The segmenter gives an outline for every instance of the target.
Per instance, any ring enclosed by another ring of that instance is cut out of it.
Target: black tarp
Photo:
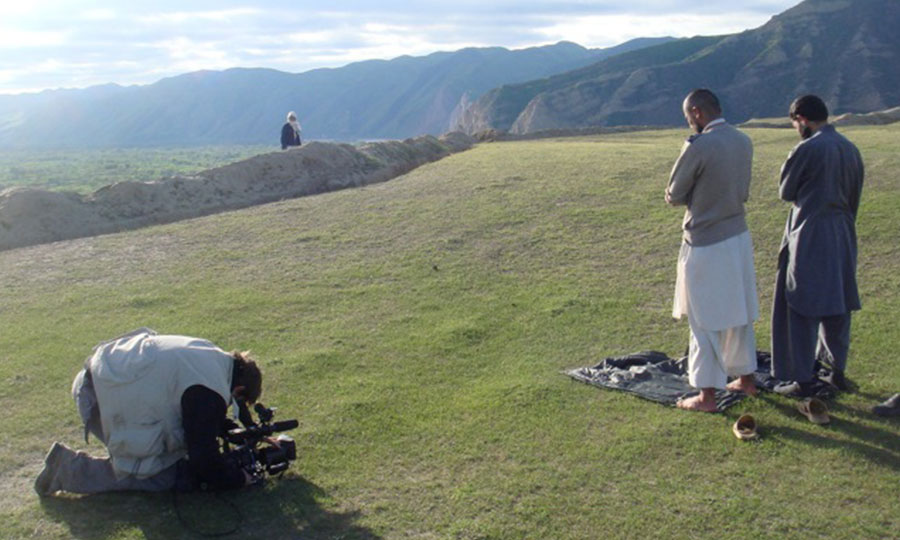
[[[679,399],[695,395],[699,392],[689,385],[687,373],[687,358],[673,359],[663,353],[655,351],[644,351],[623,356],[607,358],[595,366],[579,368],[563,371],[568,377],[596,386],[629,392],[646,399],[667,405],[674,406]],[[770,391],[783,382],[771,376],[771,358],[769,352],[757,351],[758,368],[754,374],[758,388]],[[729,407],[744,398],[744,394],[721,390],[716,393],[717,404],[720,411]],[[814,388],[818,398],[830,399],[834,394],[834,388],[826,383],[819,381]],[[827,375],[827,369],[819,365],[819,376]]]

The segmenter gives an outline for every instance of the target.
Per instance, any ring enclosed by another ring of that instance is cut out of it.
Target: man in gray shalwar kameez
[[[846,386],[844,376],[850,340],[851,312],[861,308],[856,281],[857,243],[855,223],[863,185],[864,167],[858,148],[827,123],[828,109],[819,97],[807,95],[794,100],[790,108],[791,120],[803,139],[792,151],[782,168],[779,192],[781,199],[792,203],[780,249],[772,316],[772,373],[775,378],[795,382],[784,390],[800,397],[810,397],[815,380],[814,366],[817,358],[832,369],[831,383],[844,390]]]

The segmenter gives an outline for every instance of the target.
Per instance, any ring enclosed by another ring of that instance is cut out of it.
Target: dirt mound
[[[884,125],[894,123],[900,121],[900,107],[896,107],[890,109],[863,114],[848,113],[835,117],[832,121],[833,124],[846,126],[855,125]]]
[[[671,126],[637,125],[627,126],[600,126],[577,128],[550,129],[535,131],[525,134],[519,134],[501,130],[491,129],[476,133],[473,137],[477,142],[521,141],[554,138],[579,137],[610,134],[671,129]]]
[[[313,142],[301,147],[262,155],[187,177],[171,177],[152,182],[122,182],[104,187],[87,196],[66,192],[54,192],[24,188],[13,188],[0,192],[0,250],[120,231],[154,224],[165,223],[268,202],[386,181],[424,164],[470,148],[475,140],[461,133],[451,133],[439,138],[425,136],[407,140],[370,143],[359,146],[344,144]]]
[[[862,114],[848,113],[836,116],[830,118],[830,123],[839,126],[872,125],[884,125],[894,123],[900,121],[900,107],[896,107],[890,109]],[[792,128],[792,122],[786,117],[774,118],[751,119],[741,124],[740,127],[753,128]]]
[[[785,118],[752,118],[738,125],[738,127],[745,128],[763,128],[786,129],[793,127],[791,121]]]

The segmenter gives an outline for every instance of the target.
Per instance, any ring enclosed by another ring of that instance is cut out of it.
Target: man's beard
[[[812,130],[809,126],[805,126],[801,134],[802,139],[804,140],[808,139],[813,135],[813,131]]]

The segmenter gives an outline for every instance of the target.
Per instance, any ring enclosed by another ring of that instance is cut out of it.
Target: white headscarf
[[[290,124],[299,138],[302,129],[297,119],[296,115],[294,111],[290,111],[287,115],[287,122]]]

